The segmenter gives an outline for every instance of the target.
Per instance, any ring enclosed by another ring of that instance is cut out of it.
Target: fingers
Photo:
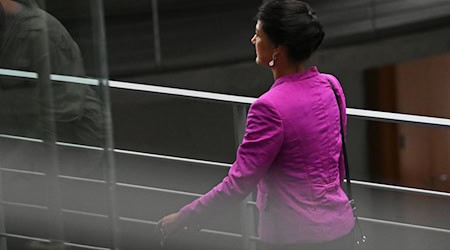
[[[182,225],[180,218],[179,213],[175,213],[166,216],[161,219],[158,223],[156,227],[156,232],[160,234],[160,243],[163,247],[164,246],[166,239],[177,231],[181,229]]]
[[[160,220],[157,225],[156,229],[156,233],[160,234],[160,244],[161,246],[165,246],[165,243],[168,236],[168,234],[163,225],[162,220]]]
[[[161,231],[162,226],[162,222],[160,219],[160,222],[159,220],[155,229],[156,234],[157,233],[160,233]]]

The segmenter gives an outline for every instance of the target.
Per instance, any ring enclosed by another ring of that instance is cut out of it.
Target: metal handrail
[[[397,113],[380,111],[367,110],[351,108],[347,108],[347,114],[354,117],[359,118],[370,120],[400,123],[408,123],[438,126],[446,127],[450,127],[450,119],[444,118],[433,117],[416,115]]]
[[[53,242],[48,239],[27,236],[15,234],[5,233],[0,233],[0,237],[13,238],[27,240],[41,242],[46,243],[50,243]],[[62,244],[66,246],[70,246],[79,248],[95,250],[112,250],[109,248],[99,247],[95,246],[80,244],[68,242],[62,242]]]
[[[369,187],[393,191],[398,191],[432,196],[450,198],[450,193],[438,191],[400,186],[385,184],[356,180],[352,180],[352,184],[359,185],[365,187]],[[186,158],[147,153],[118,149],[114,149],[114,152],[124,154],[141,156],[153,158],[178,161],[191,163],[202,164],[206,166],[217,167],[223,167],[230,168],[232,164]],[[57,145],[69,147],[89,149],[90,150],[103,150],[103,148],[62,142],[57,142]],[[27,174],[44,175],[44,173],[24,170],[20,170],[4,168],[0,168],[0,171],[7,171]],[[8,135],[0,134],[0,138],[4,138],[22,140],[33,142],[39,142],[39,140],[31,138],[19,137]],[[76,180],[95,182],[103,183],[105,181],[99,180],[68,176],[61,175],[58,177]],[[134,184],[116,183],[123,185],[132,185]],[[193,196],[201,196],[201,194],[196,194],[192,193]],[[133,185],[137,187],[138,185]],[[147,188],[149,187],[141,186]]]
[[[415,188],[385,184],[368,182],[364,181],[355,180],[351,180],[352,185],[353,184],[360,185],[366,187],[370,187],[378,189],[393,191],[397,191],[409,193],[418,193],[423,195],[434,196],[450,198],[450,192],[444,192],[431,190]]]
[[[376,183],[356,180],[352,180],[352,184],[379,189],[391,191],[395,191],[432,196],[444,198],[450,198],[450,192],[445,192],[423,189],[392,185]],[[140,185],[125,183],[118,182],[117,185],[123,187],[134,188],[165,192],[170,193],[195,197],[199,197],[203,194],[196,193],[173,190],[160,188],[151,187]],[[100,183],[101,184],[105,184],[106,182],[102,180],[93,179],[62,175],[59,175],[60,178],[80,181]],[[4,168],[0,168],[0,171],[12,172],[26,174],[37,175],[44,176],[45,174],[40,172],[19,170]],[[248,202],[248,204],[256,205],[254,202]]]
[[[400,187],[396,186],[372,183],[357,181],[352,181],[352,183],[360,185],[370,184],[367,186],[385,189],[392,188],[399,191],[408,192],[420,193],[429,195],[450,197],[450,193],[439,192],[435,191],[430,192],[429,190],[421,190],[417,189]],[[147,186],[124,183],[116,183],[117,186],[129,188],[133,188],[166,193],[195,197],[199,197],[203,194],[168,189],[151,187]],[[360,217],[364,221],[381,223],[394,225],[426,230],[430,230],[438,232],[450,233],[450,229],[437,228],[433,227],[412,224],[389,221],[370,218]],[[46,207],[44,206],[33,205],[15,202],[2,201],[1,204],[10,205],[21,206],[25,206],[31,208],[46,209]],[[71,210],[63,209],[64,212],[68,212],[73,213],[90,216],[107,217],[104,215],[91,213]],[[60,176],[60,178],[82,181],[92,181],[92,179],[75,177],[67,176]],[[246,203],[251,206],[256,206],[256,203],[252,201]],[[95,182],[107,184],[103,181],[94,180]],[[133,219],[129,218],[127,219],[139,221],[138,219]],[[145,221],[151,223],[155,223],[157,222]],[[0,172],[5,169],[0,168]],[[125,217],[120,217],[121,220]],[[22,171],[19,173],[23,173]],[[37,174],[38,172],[34,173]]]
[[[373,223],[384,224],[421,230],[432,231],[442,233],[450,234],[450,229],[441,228],[419,225],[414,224],[391,221],[371,218],[363,217],[359,216],[358,218],[362,221]],[[156,226],[158,222],[147,220],[126,217],[120,216],[118,220],[151,225]],[[201,229],[201,232],[210,233],[224,236],[237,237],[242,237],[242,234],[214,230],[206,229]],[[107,216],[102,214],[93,213],[85,212],[63,209],[63,212],[88,216],[103,218],[107,218]],[[25,204],[9,202],[2,202],[5,204],[19,206],[24,206],[42,209],[47,209],[43,206],[36,206]],[[258,236],[250,236],[250,239],[255,240],[260,240]],[[25,237],[26,238],[32,238],[30,237]],[[73,244],[72,242],[68,244]]]
[[[396,226],[404,227],[422,230],[431,231],[450,234],[450,229],[437,228],[433,227],[419,225],[404,223],[397,222],[384,220],[377,219],[371,218],[362,217],[358,216],[358,218],[362,221],[370,222],[374,223],[385,224]]]
[[[450,229],[439,228],[427,226],[391,221],[377,219],[371,218],[359,217],[361,221],[385,224],[410,228],[437,232],[442,233],[450,233]],[[151,187],[125,183],[116,183],[117,186],[142,189],[152,191],[161,192],[194,197],[199,197],[203,194],[180,191],[169,189]],[[371,184],[367,186],[385,189],[393,188],[396,190],[407,192],[422,193],[430,195],[450,197],[450,193],[446,193],[433,191],[399,187],[390,185],[369,183]],[[206,233],[216,234],[222,236],[239,237],[243,237],[243,235],[234,233],[205,229],[200,230]],[[86,216],[93,216],[97,217],[108,218],[107,215],[85,212],[66,209],[62,209],[62,212],[78,214]],[[33,205],[15,202],[2,201],[1,204],[6,205],[19,206],[23,206],[31,208],[43,209],[47,209],[47,207],[38,205]],[[59,178],[100,183],[106,184],[105,181],[76,177],[60,175]],[[119,220],[156,225],[157,222],[125,217],[119,217]],[[64,244],[68,246],[75,246],[90,249],[99,249],[101,250],[109,248],[103,248],[92,246],[65,242]],[[37,240],[35,238],[18,235],[4,234],[0,234],[0,237],[12,237]],[[17,173],[27,174],[42,175],[38,172],[26,171],[18,170]],[[362,185],[366,185],[368,182],[355,181],[351,181],[355,184]],[[256,236],[250,236],[249,239],[254,241],[258,241],[261,239]],[[247,205],[256,206],[255,202],[251,201],[246,203]],[[0,171],[13,171],[15,170],[0,168]],[[38,239],[39,241],[48,242],[48,240],[42,239]]]
[[[171,95],[183,97],[196,98],[213,101],[229,102],[237,104],[252,104],[257,98],[223,94],[213,93],[209,92],[159,86],[146,84],[109,80],[109,86],[113,88],[132,90],[154,93]],[[347,115],[351,117],[361,118],[370,120],[383,121],[402,123],[408,123],[428,125],[442,127],[450,127],[450,119],[446,118],[423,116],[388,112],[367,110],[352,108],[347,108]],[[51,80],[59,82],[67,82],[81,84],[98,86],[100,82],[96,79],[92,78],[80,77],[52,74],[50,77]],[[37,79],[37,74],[33,72],[5,69],[0,68],[0,76],[13,77],[18,77],[30,79]]]
[[[256,98],[213,93],[191,90],[165,87],[135,83],[107,80],[108,87],[130,90],[135,90],[154,93],[201,99],[212,101],[230,102],[234,104],[240,104],[247,105],[254,102]],[[347,108],[347,115],[368,120],[385,121],[399,123],[410,123],[443,127],[450,127],[450,119],[424,116],[413,115],[367,110],[351,108]],[[208,166],[231,167],[231,164],[185,158],[180,157],[168,156],[118,149],[113,149],[114,152],[118,153],[185,162],[208,165]],[[414,193],[443,197],[450,197],[449,193],[413,188],[359,181],[353,181],[354,184],[368,187],[405,192]],[[201,194],[187,192],[125,183],[113,183],[114,186],[120,187],[144,189],[146,190],[160,192],[196,197],[200,197]],[[98,86],[100,85],[100,81],[96,79],[51,74],[49,79],[59,82],[67,82]],[[450,230],[425,226],[390,221],[386,221],[370,218],[362,218],[360,219],[369,222],[381,223],[418,229],[440,232],[450,233]],[[38,78],[37,73],[4,69],[0,69],[0,76],[19,77],[34,79]],[[56,142],[57,145],[62,146],[82,148],[94,150],[104,150],[103,148],[60,142]],[[59,175],[60,178],[82,181],[87,181],[106,184],[106,181],[76,177]],[[31,142],[44,142],[39,139],[22,137],[7,135],[0,135],[0,137],[30,141]],[[237,237],[244,237],[243,235],[211,230],[201,230],[206,232]],[[45,207],[20,203],[8,202],[1,202],[4,204],[45,209]],[[75,213],[83,215],[90,215],[101,216],[107,218],[108,216],[64,209],[61,210],[64,212]],[[135,219],[123,217],[119,217],[118,220],[125,220],[137,222],[144,222],[148,224],[155,224],[156,222]],[[64,245],[69,245],[93,249],[108,249],[96,247],[81,245],[65,242]],[[25,174],[46,175],[43,173],[35,172],[23,170],[18,170],[17,173]],[[0,236],[7,237],[13,237],[14,235],[1,233]],[[249,240],[260,240],[255,236],[249,236]],[[0,168],[0,171],[15,171],[11,169],[4,169]],[[251,201],[246,203],[248,205],[257,205]],[[43,240],[45,243],[49,240]]]
[[[202,164],[207,165],[211,167],[222,167],[231,168],[232,164],[210,161],[201,160],[182,157],[170,156],[156,154],[140,152],[118,149],[114,149],[114,152],[119,153],[131,155],[141,156],[160,159],[167,160],[179,161],[189,163]]]

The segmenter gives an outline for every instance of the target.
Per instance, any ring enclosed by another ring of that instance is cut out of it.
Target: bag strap
[[[355,221],[355,223],[361,235],[360,239],[355,240],[358,246],[359,245],[366,242],[366,237],[362,232],[358,216],[357,215],[356,209],[356,205],[355,201],[353,197],[351,186],[351,181],[347,154],[346,139],[344,131],[344,121],[343,121],[341,105],[339,101],[339,94],[336,88],[332,83],[331,80],[327,79],[335,95],[339,110],[340,118],[340,130],[342,141],[342,146],[344,161],[346,175],[345,179],[346,179],[347,194],[349,198],[350,205],[351,205]]]
[[[347,154],[346,139],[344,131],[344,127],[345,127],[342,115],[342,110],[341,105],[339,101],[339,94],[336,88],[332,83],[328,78],[328,81],[335,95],[335,96],[339,110],[340,120],[340,131],[342,143],[342,147],[344,160],[345,171],[346,177],[345,175],[347,191],[350,202],[353,208],[354,201],[351,186],[351,181],[349,167],[348,159]]]

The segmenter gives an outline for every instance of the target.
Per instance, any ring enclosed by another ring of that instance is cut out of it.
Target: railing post
[[[152,7],[153,27],[154,48],[155,58],[155,62],[157,67],[160,67],[162,63],[161,48],[160,38],[160,34],[158,6],[158,0],[152,0]]]
[[[3,181],[2,183],[3,177],[3,171],[0,170],[0,233],[1,235],[5,235],[6,233],[5,222],[5,218],[3,202]],[[7,238],[2,236],[0,236],[0,249],[7,249]]]
[[[119,222],[117,210],[116,191],[116,175],[114,155],[114,149],[112,121],[109,92],[109,73],[107,65],[106,37],[104,21],[103,0],[91,0],[91,12],[93,20],[93,41],[97,42],[97,53],[95,57],[96,63],[99,67],[98,78],[99,82],[100,92],[104,121],[104,139],[104,155],[106,167],[105,173],[109,199],[109,217],[108,215],[111,232],[111,249],[116,250],[120,249],[120,237]]]
[[[255,249],[253,242],[254,241],[250,241],[250,237],[254,232],[255,224],[253,210],[248,210],[247,202],[252,200],[252,193],[240,204],[241,224],[241,228],[243,237],[242,242],[242,250],[251,250]],[[240,145],[244,136],[246,123],[247,111],[247,105],[241,104],[233,104],[233,113],[235,133],[235,139],[237,147]]]
[[[54,112],[53,86],[50,78],[51,70],[49,47],[49,36],[46,18],[39,19],[43,28],[43,32],[37,36],[36,43],[33,50],[33,58],[40,58],[44,55],[42,62],[38,64],[36,69],[38,76],[38,82],[40,106],[40,116],[43,145],[48,153],[45,160],[46,170],[47,195],[48,209],[49,240],[58,249],[65,249],[64,242],[64,236],[63,217],[61,199],[61,194],[59,178],[59,171],[58,152],[56,144],[56,128]]]

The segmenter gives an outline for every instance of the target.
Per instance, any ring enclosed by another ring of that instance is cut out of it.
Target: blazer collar
[[[272,89],[279,85],[283,84],[285,82],[290,82],[303,80],[309,78],[310,78],[319,74],[319,72],[316,66],[313,66],[301,73],[296,73],[285,75],[277,79],[273,84],[271,88]]]

